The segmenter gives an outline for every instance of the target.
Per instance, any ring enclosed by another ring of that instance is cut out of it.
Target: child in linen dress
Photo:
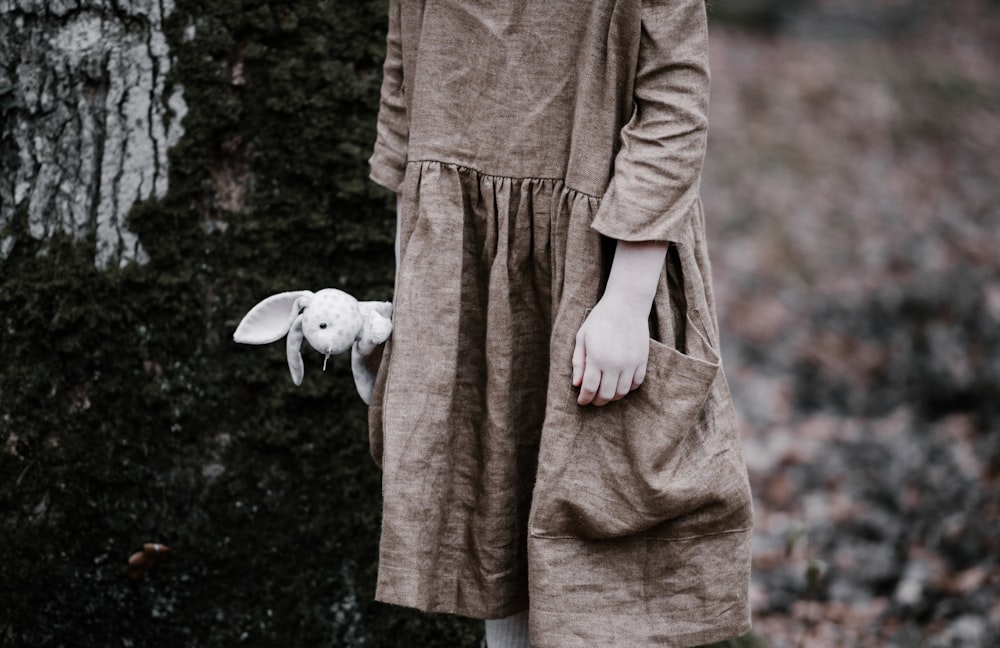
[[[372,180],[398,194],[398,256],[393,335],[384,352],[370,411],[371,451],[383,470],[384,502],[377,599],[430,611],[528,623],[536,646],[692,646],[731,637],[749,629],[748,585],[751,501],[732,405],[718,357],[718,334],[699,189],[707,126],[707,31],[704,0],[392,0],[376,147],[370,161]]]

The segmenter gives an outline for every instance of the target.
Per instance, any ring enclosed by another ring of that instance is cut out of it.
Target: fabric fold
[[[386,348],[370,412],[373,454],[383,470],[384,505],[378,589],[379,600],[488,618],[506,617],[527,608],[527,527],[548,383],[550,337],[560,274],[553,254],[564,249],[568,223],[591,220],[598,201],[581,195],[557,181],[489,176],[465,167],[436,162],[410,163],[402,189],[400,263],[394,310],[394,336]],[[399,371],[399,367],[418,367],[417,371]]]
[[[375,144],[373,153],[369,160],[371,180],[393,192],[397,192],[403,180],[407,160],[409,127],[403,77],[403,64],[401,46],[402,35],[401,31],[400,0],[391,0],[386,45],[386,56],[384,64]]]

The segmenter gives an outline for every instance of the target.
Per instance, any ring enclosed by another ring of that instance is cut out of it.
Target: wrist
[[[655,294],[655,283],[651,288],[618,282],[613,283],[609,281],[601,300],[608,306],[618,311],[624,311],[631,315],[637,315],[645,318],[649,314]]]
[[[667,243],[661,242],[640,242],[618,241],[606,289],[602,298],[613,304],[618,308],[624,308],[633,313],[640,314],[644,317],[648,315],[656,292],[666,255]]]

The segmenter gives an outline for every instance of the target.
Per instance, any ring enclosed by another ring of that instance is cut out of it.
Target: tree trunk
[[[180,138],[185,106],[180,85],[167,95],[165,81],[172,61],[162,29],[164,19],[174,8],[174,0],[0,0],[0,90],[2,117],[0,153],[4,171],[0,178],[0,229],[9,223],[21,208],[27,211],[28,235],[41,240],[58,233],[93,241],[97,267],[147,260],[143,244],[127,227],[126,216],[136,201],[165,195],[168,177],[168,149]],[[17,242],[10,233],[0,243],[0,258],[5,258]]]
[[[365,410],[353,387],[348,359],[334,358],[324,374],[320,356],[306,356],[307,378],[298,388],[288,379],[283,343],[254,348],[232,343],[236,322],[254,303],[280,290],[341,288],[365,299],[391,299],[393,216],[388,197],[365,179],[377,108],[386,19],[384,0],[0,0],[0,552],[0,645],[102,646],[393,645],[402,626],[412,645],[477,646],[477,626],[453,620],[422,621],[402,610],[371,606],[378,527],[379,475],[368,454]],[[150,547],[150,562],[128,572],[129,559]]]

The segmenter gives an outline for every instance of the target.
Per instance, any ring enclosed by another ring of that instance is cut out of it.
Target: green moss
[[[282,344],[244,348],[230,339],[240,316],[269,293],[296,288],[341,287],[367,299],[391,297],[393,228],[389,197],[366,180],[366,161],[374,134],[385,19],[383,2],[276,2],[225,0],[180,0],[165,29],[176,61],[168,84],[183,86],[188,109],[183,140],[171,151],[170,192],[162,199],[135,206],[129,224],[149,251],[149,264],[104,272],[94,269],[93,242],[57,237],[40,244],[25,235],[26,214],[7,226],[17,243],[0,268],[0,358],[0,475],[4,560],[0,562],[0,644],[70,646],[477,645],[478,624],[448,617],[430,617],[372,602],[379,523],[380,474],[368,456],[365,408],[355,394],[344,357],[323,374],[318,354],[306,355],[306,381],[295,389],[287,375]],[[171,546],[174,557],[136,582],[125,577],[127,556],[151,540]],[[239,201],[226,203],[225,191],[240,193]]]

